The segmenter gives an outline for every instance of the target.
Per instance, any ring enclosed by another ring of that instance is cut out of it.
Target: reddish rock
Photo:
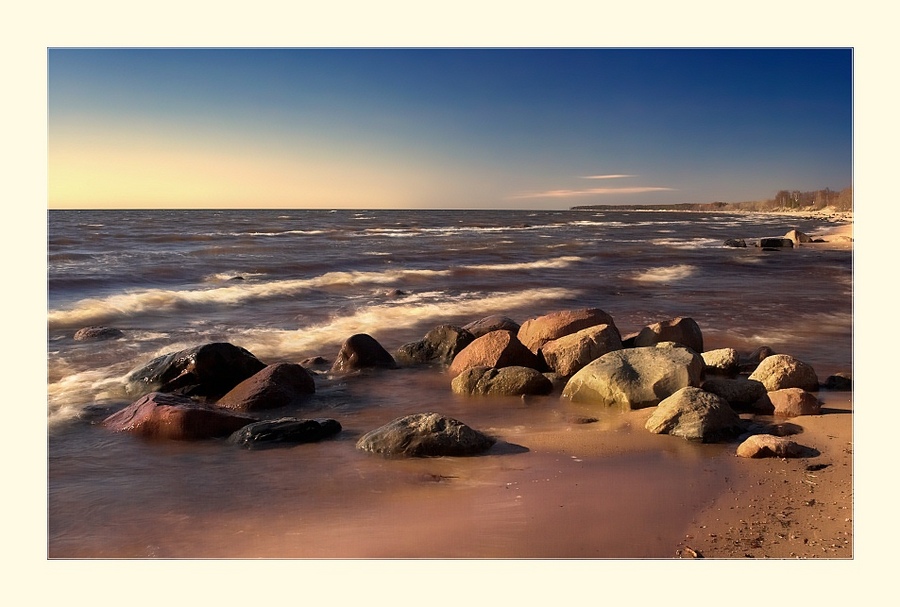
[[[453,377],[470,368],[480,366],[497,368],[513,366],[528,367],[539,370],[543,370],[543,364],[542,360],[521,343],[511,331],[500,330],[488,333],[476,339],[457,355],[448,369],[448,373]]]
[[[673,319],[652,324],[642,329],[634,342],[634,347],[645,347],[664,342],[673,342],[690,348],[699,353],[703,353],[703,337],[699,326],[692,318],[684,317],[678,317]]]
[[[245,411],[252,411],[282,407],[296,402],[315,392],[315,383],[309,372],[300,365],[291,363],[277,363],[268,366],[236,386],[215,403],[217,407]]]
[[[228,436],[239,429],[257,420],[254,418],[222,410],[209,405],[201,404],[183,396],[154,392],[142,397],[121,411],[110,416],[102,422],[103,426],[115,431],[127,431],[147,438],[177,440],[196,440]]]
[[[767,393],[761,400],[770,403],[774,410],[774,415],[781,417],[794,417],[804,415],[817,415],[821,413],[821,405],[816,396],[805,390],[798,388],[787,388]]]
[[[622,349],[622,342],[618,331],[615,326],[603,324],[587,328],[545,343],[541,349],[543,357],[549,368],[562,377],[570,377],[590,362],[609,352]]]
[[[610,315],[599,309],[586,309],[558,311],[546,315],[525,321],[521,326],[517,334],[518,340],[536,355],[545,343],[590,327],[605,324],[615,327],[615,323]]]

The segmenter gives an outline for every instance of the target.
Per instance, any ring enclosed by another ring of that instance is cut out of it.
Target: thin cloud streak
[[[548,198],[564,198],[582,196],[617,194],[636,194],[661,191],[674,191],[674,188],[664,187],[630,187],[626,188],[595,188],[579,190],[572,190],[566,189],[524,194],[509,197],[515,199]]]
[[[611,174],[607,175],[595,175],[583,176],[580,178],[587,179],[607,179],[630,178],[635,177],[638,175],[620,174]]]

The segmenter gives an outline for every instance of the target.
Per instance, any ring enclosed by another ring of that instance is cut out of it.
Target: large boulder
[[[554,312],[523,322],[517,334],[519,341],[535,354],[548,342],[592,326],[605,325],[616,326],[610,315],[600,309],[590,308],[589,309],[567,310]]]
[[[545,343],[541,348],[541,352],[548,367],[559,376],[570,377],[590,362],[609,352],[622,349],[622,341],[617,328],[613,325],[604,324],[587,328]]]
[[[163,355],[154,359],[149,363],[132,371],[126,378],[125,391],[134,397],[154,391],[191,396],[205,397],[209,400],[216,400],[241,382],[263,369],[266,365],[245,349],[229,343],[210,343]]]
[[[464,329],[450,325],[441,325],[432,329],[419,341],[406,344],[396,351],[395,359],[402,364],[425,364],[434,363],[444,365],[449,365],[458,353],[471,343],[476,338],[473,334]]]
[[[737,447],[736,453],[738,457],[751,458],[764,458],[768,457],[789,458],[801,458],[814,457],[819,454],[817,450],[800,444],[784,437],[762,434],[757,434],[749,437]]]
[[[451,388],[454,393],[464,395],[520,396],[521,395],[546,395],[552,393],[554,383],[540,372],[532,368],[516,366],[497,368],[479,366],[469,368],[458,375],[451,381]]]
[[[562,396],[576,402],[628,410],[654,406],[684,387],[700,385],[703,366],[702,358],[691,349],[668,342],[654,346],[619,350],[607,353],[578,371],[566,384]]]
[[[193,440],[224,437],[257,420],[248,416],[230,412],[177,395],[154,392],[142,397],[124,409],[108,417],[102,422],[103,426],[115,431],[127,431],[150,439]]]
[[[736,412],[720,397],[695,387],[684,387],[661,401],[645,424],[646,429],[653,433],[678,436],[690,441],[709,443],[728,439],[743,433],[744,424]]]
[[[775,416],[784,417],[795,417],[805,415],[817,415],[821,413],[821,404],[815,395],[805,390],[798,388],[786,388],[769,392],[761,397],[761,402],[756,405],[758,409],[764,407],[770,408]]]
[[[738,352],[732,348],[721,348],[700,353],[704,362],[704,374],[728,377],[734,377],[739,374],[740,358]]]
[[[678,317],[673,319],[652,324],[642,329],[634,341],[634,347],[645,347],[665,342],[673,342],[690,348],[699,353],[703,353],[703,337],[699,326],[692,318],[684,317]]]
[[[230,436],[228,442],[247,449],[258,449],[286,445],[316,442],[339,433],[342,429],[341,424],[333,419],[303,419],[288,417],[278,419],[258,421],[245,426]]]
[[[474,340],[455,357],[448,370],[449,374],[454,377],[469,368],[480,366],[499,368],[510,366],[521,366],[533,368],[539,370],[543,370],[543,361],[520,342],[514,333],[504,330],[498,330],[486,334]]]
[[[768,391],[773,391],[788,388],[799,388],[813,392],[818,391],[819,384],[817,376],[813,368],[809,365],[789,355],[783,354],[777,354],[767,357],[761,361],[748,379],[760,381]]]
[[[467,324],[461,327],[468,331],[476,338],[496,330],[505,330],[517,333],[520,328],[519,324],[510,318],[502,315],[492,315]]]
[[[348,373],[365,369],[373,368],[394,369],[398,367],[394,358],[384,348],[380,343],[368,334],[356,334],[347,339],[342,346],[331,368],[331,373],[338,374]]]
[[[299,401],[310,395],[315,393],[315,382],[309,372],[299,364],[282,362],[269,365],[233,388],[216,402],[217,407],[245,411],[252,411],[282,407]]]
[[[358,449],[390,456],[423,457],[456,456],[467,456],[479,454],[493,446],[495,439],[469,427],[458,420],[435,413],[419,413],[398,418],[362,436],[356,444]]]
[[[118,338],[125,336],[121,330],[115,328],[102,326],[87,326],[76,331],[73,337],[75,341],[98,341]]]
[[[704,380],[700,387],[704,390],[724,398],[732,408],[741,411],[747,410],[765,413],[772,413],[771,405],[768,406],[768,410],[757,410],[757,404],[766,394],[767,390],[761,382],[744,378],[711,377]]]

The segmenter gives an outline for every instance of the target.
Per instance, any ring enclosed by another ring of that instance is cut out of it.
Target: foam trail
[[[116,318],[128,317],[150,311],[156,313],[174,310],[184,306],[199,305],[216,305],[235,306],[250,301],[294,295],[304,290],[340,285],[375,284],[384,285],[393,284],[409,278],[447,276],[458,270],[488,271],[514,271],[555,267],[564,267],[581,259],[577,257],[561,257],[537,262],[465,266],[455,269],[430,270],[426,269],[393,270],[378,272],[349,271],[345,272],[330,272],[313,278],[255,283],[249,282],[214,288],[195,290],[150,289],[119,294],[100,299],[83,299],[67,310],[51,310],[48,315],[49,329],[68,328],[108,322]]]
[[[654,268],[641,273],[635,276],[634,280],[645,282],[669,282],[681,280],[689,277],[695,273],[697,267],[690,265],[677,265],[677,266]]]

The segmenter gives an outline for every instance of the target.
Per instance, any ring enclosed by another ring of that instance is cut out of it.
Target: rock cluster
[[[489,316],[461,327],[445,324],[434,327],[421,340],[405,344],[392,355],[370,334],[349,336],[331,364],[322,357],[307,358],[300,364],[284,362],[266,365],[245,349],[228,343],[205,344],[159,357],[128,374],[125,388],[138,400],[102,422],[109,428],[148,437],[181,440],[229,437],[229,441],[247,449],[318,441],[342,432],[338,420],[285,417],[263,419],[250,414],[303,405],[315,396],[317,379],[425,365],[438,368],[448,379],[450,391],[464,398],[547,396],[557,392],[560,399],[600,411],[655,408],[646,423],[648,432],[671,435],[693,442],[718,442],[744,438],[736,454],[745,457],[810,457],[811,450],[783,438],[785,423],[755,423],[751,416],[759,414],[784,419],[820,413],[819,380],[811,365],[764,347],[743,356],[730,347],[703,352],[703,333],[693,318],[679,317],[652,323],[623,339],[611,315],[597,308],[555,311],[519,324],[504,315]],[[363,435],[356,448],[384,455],[414,457],[475,455],[491,449],[497,439],[439,413],[429,412],[401,417]],[[833,389],[851,389],[849,375],[830,376],[824,385]]]

